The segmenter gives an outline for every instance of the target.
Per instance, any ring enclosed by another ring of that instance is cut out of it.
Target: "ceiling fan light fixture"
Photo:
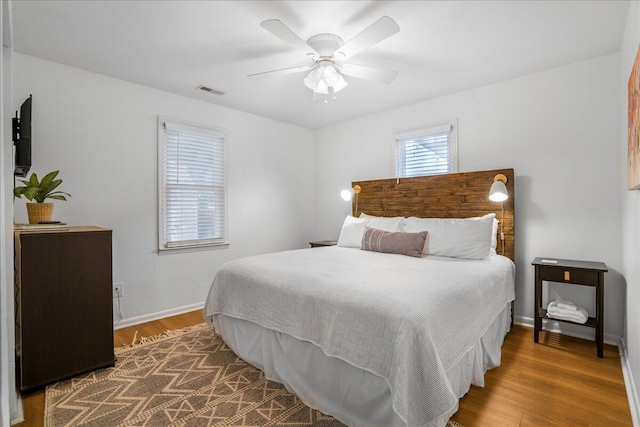
[[[329,89],[329,87],[324,80],[321,80],[316,86],[314,90],[314,92],[322,94],[327,94]]]
[[[337,79],[336,83],[332,85],[334,92],[338,92],[347,86],[348,84],[341,74],[337,72]]]
[[[324,68],[323,76],[324,80],[328,86],[334,86],[338,81],[340,76],[337,70],[332,66],[328,66]]]
[[[317,67],[313,69],[310,72],[303,81],[306,86],[311,89],[315,91],[316,87],[317,89],[318,84],[322,79],[322,73]]]
[[[334,93],[339,91],[348,85],[347,83],[336,67],[332,64],[321,64],[312,70],[303,81],[308,88],[319,94],[328,94],[331,87]]]

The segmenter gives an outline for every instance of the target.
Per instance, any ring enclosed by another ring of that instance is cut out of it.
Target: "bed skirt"
[[[315,344],[297,339],[287,334],[268,329],[249,321],[218,314],[208,319],[225,342],[239,357],[262,370],[267,379],[281,383],[291,392],[297,395],[308,406],[330,415],[350,426],[406,426],[406,422],[393,410],[389,385],[384,378],[355,366],[339,358],[328,356]],[[510,327],[511,313],[511,302],[499,314],[483,336],[447,372],[447,377],[455,395],[460,398],[467,393],[471,385],[484,386],[484,372],[500,365],[503,340]],[[459,409],[457,404],[451,410],[423,427],[444,427],[449,419]]]

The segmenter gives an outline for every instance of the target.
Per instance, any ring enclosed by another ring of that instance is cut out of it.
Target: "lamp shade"
[[[311,89],[315,91],[317,89],[318,85],[318,84],[322,79],[323,78],[322,73],[318,68],[314,68],[307,76],[303,81],[306,86]]]
[[[334,92],[337,92],[341,90],[347,86],[348,84],[340,73],[336,73],[337,77],[336,81],[332,86],[334,90]]]
[[[348,190],[346,189],[341,191],[341,198],[346,201],[350,201],[351,200],[353,195],[352,190]]]
[[[498,180],[493,183],[490,189],[489,200],[496,202],[502,202],[508,199],[508,192],[506,186],[503,182]]]
[[[349,189],[345,189],[341,191],[341,196],[343,200],[348,201],[352,200],[353,197],[356,196],[356,202],[357,200],[357,195],[361,192],[361,188],[360,186],[356,184],[356,185]]]

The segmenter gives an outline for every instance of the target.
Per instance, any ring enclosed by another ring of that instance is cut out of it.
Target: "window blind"
[[[162,125],[162,150],[161,227],[160,250],[226,243],[226,226],[225,138],[223,133],[213,129],[165,121]]]
[[[396,162],[395,166],[396,172],[396,177],[409,177],[442,174],[447,173],[454,172],[454,151],[452,145],[451,134],[452,127],[448,125],[416,132],[410,134],[400,135],[396,137],[395,155]]]

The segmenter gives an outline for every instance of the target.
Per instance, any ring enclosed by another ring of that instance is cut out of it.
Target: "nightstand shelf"
[[[538,316],[541,318],[561,322],[584,326],[595,328],[597,327],[597,319],[593,317],[589,317],[586,323],[582,324],[582,323],[575,322],[568,320],[552,318],[547,316],[547,310],[539,307],[538,312]]]
[[[313,248],[320,247],[333,246],[337,245],[337,241],[325,240],[321,240],[323,241],[317,241],[309,242],[310,247]]]
[[[604,329],[603,325],[604,317],[603,311],[604,307],[604,274],[608,269],[605,263],[562,259],[550,259],[554,263],[549,262],[549,258],[538,258],[533,259],[532,264],[535,268],[535,299],[534,322],[534,342],[538,343],[543,319],[589,327],[596,329],[597,356],[602,359],[604,352]],[[583,324],[571,321],[547,317],[547,310],[542,307],[542,281],[565,284],[596,287],[596,316],[588,318],[587,322]]]

